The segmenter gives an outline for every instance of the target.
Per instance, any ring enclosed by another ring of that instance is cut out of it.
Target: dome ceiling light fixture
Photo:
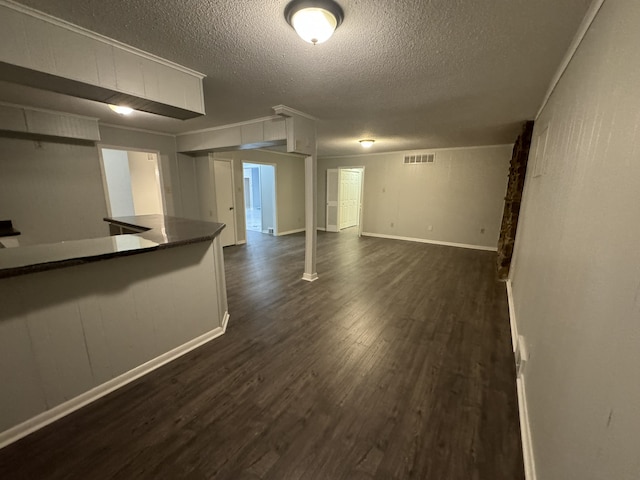
[[[374,139],[360,139],[359,142],[363,148],[367,148],[365,149],[371,148],[375,141]]]
[[[292,0],[286,7],[284,11],[285,19],[296,31],[301,38],[307,42],[315,45],[324,42],[330,38],[335,30],[342,22],[344,17],[344,13],[341,7],[333,0]]]

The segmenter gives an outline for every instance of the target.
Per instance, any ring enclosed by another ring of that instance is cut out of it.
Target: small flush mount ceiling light
[[[109,104],[109,108],[113,111],[121,115],[129,115],[134,111],[132,108],[124,106],[115,105]]]
[[[370,147],[374,144],[375,140],[371,139],[361,139],[363,140],[359,140],[359,142],[363,148],[372,148]]]
[[[344,17],[344,13],[341,7],[333,0],[292,0],[286,7],[284,13],[286,20],[296,31],[300,37],[308,43],[317,44],[322,43],[329,39],[335,30],[342,22]]]

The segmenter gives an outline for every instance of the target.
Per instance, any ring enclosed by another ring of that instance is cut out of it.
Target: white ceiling
[[[343,23],[328,42],[315,46],[303,42],[285,21],[283,12],[288,0],[18,0],[23,4],[207,74],[204,84],[207,116],[183,121],[141,113],[125,118],[114,114],[101,104],[0,82],[0,100],[100,117],[104,122],[172,133],[189,131],[272,115],[271,106],[283,104],[317,117],[319,155],[363,153],[356,140],[366,137],[378,139],[371,152],[512,143],[523,121],[533,118],[591,0],[338,0],[346,15]]]

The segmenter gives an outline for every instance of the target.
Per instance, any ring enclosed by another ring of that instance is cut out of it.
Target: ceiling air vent
[[[408,155],[404,155],[404,164],[416,164],[433,163],[435,159],[435,153],[424,153],[426,154]]]

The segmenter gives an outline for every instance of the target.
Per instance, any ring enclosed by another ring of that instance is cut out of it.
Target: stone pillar
[[[497,272],[499,280],[504,280],[508,278],[515,240],[518,220],[524,185],[534,123],[533,121],[528,121],[523,126],[522,132],[515,143],[511,160],[505,204],[497,252]]]

